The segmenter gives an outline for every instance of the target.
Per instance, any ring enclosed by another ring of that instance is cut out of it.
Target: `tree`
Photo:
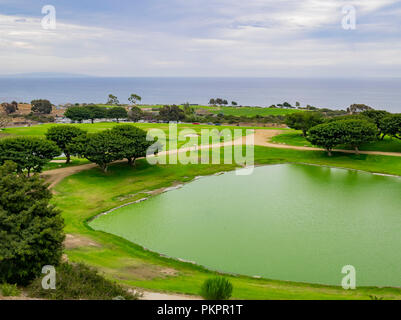
[[[6,114],[8,115],[12,113],[15,113],[18,109],[18,103],[14,101],[11,103],[6,103],[6,102],[1,104]]]
[[[41,138],[31,137],[19,137],[15,138],[0,139],[0,166],[8,160],[15,162],[17,166],[18,173],[22,173],[25,169],[27,172],[27,176],[30,176],[31,171],[36,172],[41,172],[44,165],[50,161],[55,157],[60,155],[61,151],[53,141],[49,141]]]
[[[159,114],[162,120],[169,121],[180,121],[186,118],[185,117],[184,111],[177,106],[175,105],[172,106],[165,106],[160,109]]]
[[[130,94],[132,95],[128,98],[128,102],[129,100],[132,104],[136,105],[138,101],[141,101],[142,99],[139,95],[135,94]]]
[[[25,285],[41,274],[42,267],[46,265],[58,266],[62,255],[63,242],[65,237],[63,231],[64,223],[59,211],[49,204],[52,195],[44,181],[37,176],[29,177],[17,173],[17,164],[7,161],[0,169],[0,283],[5,282]]]
[[[361,113],[361,115],[366,117],[376,124],[376,125],[378,129],[378,139],[383,140],[385,136],[383,132],[382,123],[382,119],[391,114],[388,112],[383,110],[379,110],[369,109],[371,110],[366,110]]]
[[[308,135],[306,139],[314,145],[322,147],[326,149],[329,156],[332,156],[331,152],[333,148],[343,142],[343,132],[342,134],[343,127],[337,122],[328,122],[330,123],[325,123],[315,126],[310,129]]]
[[[401,114],[390,114],[392,115],[385,116],[380,122],[380,126],[383,134],[386,135],[399,139],[401,139]]]
[[[337,122],[340,127],[342,127],[342,143],[351,145],[355,150],[357,155],[359,153],[359,147],[364,143],[375,141],[377,137],[377,129],[376,125],[366,120],[343,120]]]
[[[236,106],[239,104],[237,102],[233,101],[231,102],[232,106]]]
[[[132,125],[120,125],[112,128],[112,132],[119,136],[124,138],[123,142],[124,146],[123,148],[124,158],[128,159],[128,164],[132,166],[135,165],[136,158],[144,157],[146,156],[146,152],[151,145],[155,142],[153,141],[146,141],[147,133],[143,130],[136,127]]]
[[[137,122],[143,118],[144,114],[142,110],[138,107],[135,106],[131,108],[131,109],[128,113],[128,119],[133,120],[131,121]]]
[[[97,164],[105,174],[107,172],[107,168],[109,164],[115,161],[124,159],[126,155],[124,149],[126,143],[125,138],[116,134],[110,130],[106,130],[97,133],[89,134],[75,138],[71,146],[71,153],[87,159],[92,162]]]
[[[96,106],[92,106],[80,107],[82,108],[86,108],[88,115],[88,119],[90,119],[92,124],[93,124],[95,119],[103,119],[107,117],[107,108],[98,106],[94,105]]]
[[[43,114],[50,114],[52,110],[52,105],[49,100],[41,99],[39,100],[35,100],[31,101],[31,108],[32,112],[35,112]]]
[[[211,98],[209,102],[209,105],[215,105],[216,103],[215,99]]]
[[[74,107],[69,107],[63,115],[73,121],[83,122],[81,121],[86,120],[90,119],[91,115],[90,112],[87,107],[86,107],[72,106]]]
[[[110,105],[118,105],[119,103],[119,99],[118,101],[117,97],[112,94],[109,94],[107,104]]]
[[[187,103],[183,105],[183,110],[185,115],[188,116],[193,116],[195,113],[195,109],[188,104],[190,103]]]
[[[119,119],[127,118],[128,116],[128,114],[125,108],[123,107],[111,107],[113,108],[108,108],[107,113],[107,117],[111,119],[116,119],[117,123],[119,123]]]
[[[304,137],[306,137],[307,131],[311,128],[319,124],[323,123],[323,118],[321,114],[317,112],[294,112],[296,113],[289,114],[286,116],[285,121],[286,125],[291,128],[297,130],[302,130],[302,133]]]
[[[62,125],[58,126],[54,126],[48,129],[47,133],[45,134],[47,139],[56,143],[58,147],[62,150],[66,157],[66,164],[70,163],[71,151],[70,152],[71,146],[72,141],[73,143],[73,139],[85,134],[86,132],[75,126],[67,125]]]
[[[350,114],[359,113],[357,112],[362,112],[364,111],[373,109],[373,108],[364,104],[352,104],[348,109],[347,107],[347,112]]]

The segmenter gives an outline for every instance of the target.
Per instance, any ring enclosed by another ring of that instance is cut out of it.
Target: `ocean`
[[[66,78],[4,78],[0,79],[0,102],[16,100],[18,102],[29,102],[34,99],[48,99],[54,104],[77,103],[106,103],[108,94],[112,93],[119,98],[120,103],[127,103],[129,95],[134,92],[142,97],[142,104],[181,104],[187,102],[194,104],[207,104],[210,98],[222,98],[230,101],[235,101],[244,106],[260,106],[265,107],[286,101],[294,105],[297,100],[303,106],[310,105],[338,109],[344,109],[354,103],[361,103],[369,105],[377,109],[383,109],[393,112],[401,112],[401,79],[304,79],[262,78],[106,78],[88,77]]]

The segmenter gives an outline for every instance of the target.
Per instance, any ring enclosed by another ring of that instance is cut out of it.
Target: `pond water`
[[[238,176],[233,172],[217,176],[203,177],[178,189],[164,193],[143,202],[124,207],[94,220],[89,224],[94,228],[114,234],[162,254],[195,262],[214,270],[282,280],[339,285],[344,276],[341,272],[343,265],[353,265],[356,269],[357,286],[401,286],[401,178],[376,175],[363,172],[315,166],[286,164],[258,167],[250,176]]]

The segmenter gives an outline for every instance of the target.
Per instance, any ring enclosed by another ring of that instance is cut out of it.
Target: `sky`
[[[162,0],[45,0],[0,0],[0,75],[39,72],[75,73],[98,76],[139,77],[167,76],[204,77],[308,77],[319,78],[380,77],[401,77],[401,0]],[[53,5],[56,11],[56,29],[45,29],[42,25],[42,8],[46,5]],[[355,29],[344,29],[342,21],[348,13],[343,13],[344,6],[354,6],[356,20]]]

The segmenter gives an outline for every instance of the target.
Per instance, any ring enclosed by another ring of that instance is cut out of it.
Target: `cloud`
[[[341,28],[342,6],[351,2],[344,0],[281,0],[255,0],[246,2],[238,0],[174,0],[138,2],[124,2],[124,7],[111,7],[110,3],[99,0],[97,8],[88,8],[77,6],[70,8],[56,4],[58,21],[56,30],[42,30],[40,14],[0,14],[0,73],[15,73],[40,71],[71,72],[110,76],[280,76],[335,77],[359,75],[364,76],[401,76],[400,20],[401,10],[397,0],[352,0],[357,10],[357,30],[346,31]],[[11,7],[10,1],[4,1]],[[41,12],[37,7],[34,12]]]

